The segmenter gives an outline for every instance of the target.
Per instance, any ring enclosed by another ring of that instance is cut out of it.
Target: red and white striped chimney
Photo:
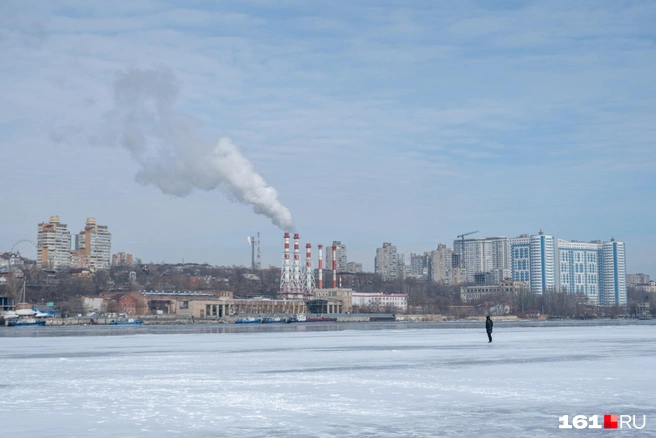
[[[299,234],[294,234],[294,259],[293,263],[292,286],[296,294],[302,289],[300,271],[300,266],[299,243]]]
[[[319,289],[323,289],[323,245],[319,243],[318,248],[319,252],[318,259],[318,277],[319,275],[318,283],[318,287]]]
[[[333,286],[331,287],[336,288],[337,286],[337,274],[336,276],[337,268],[336,251],[337,247],[336,246],[332,246],[332,259],[333,279]]]
[[[290,233],[286,232],[284,234],[284,249],[285,259],[288,260],[289,260],[289,234]]]
[[[313,269],[311,261],[311,244],[307,242],[306,247],[306,255],[305,274],[304,285],[305,293],[312,294],[313,280]]]
[[[280,293],[285,294],[289,293],[291,288],[291,277],[290,258],[289,237],[289,233],[285,231],[284,236],[284,250],[283,267],[281,272]]]

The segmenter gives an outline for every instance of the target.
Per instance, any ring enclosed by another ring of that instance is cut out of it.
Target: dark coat
[[[489,334],[490,333],[493,331],[493,322],[491,319],[487,319],[486,322],[486,330]]]

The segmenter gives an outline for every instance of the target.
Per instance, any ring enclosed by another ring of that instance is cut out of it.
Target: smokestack
[[[254,237],[250,236],[249,240],[251,247],[251,268],[254,272],[255,268],[255,241]]]
[[[314,277],[314,273],[311,260],[311,244],[307,242],[306,247],[306,255],[305,278],[305,282],[304,286],[305,292],[308,296],[312,295],[315,286]]]
[[[281,273],[280,294],[288,294],[291,290],[291,279],[290,260],[289,237],[289,233],[285,231],[284,236],[284,248],[283,265]]]
[[[254,237],[250,236],[248,236],[247,239],[248,242],[251,247],[251,269],[254,270],[255,268],[254,249],[254,243],[255,245]]]
[[[319,253],[318,257],[318,261],[319,265],[318,266],[319,284],[318,288],[323,290],[323,250],[322,252],[323,246],[324,245],[320,244],[318,246]]]
[[[337,269],[336,250],[336,246],[332,246],[332,260],[333,280],[333,286],[331,287],[336,288],[337,286],[337,279],[336,275]]]
[[[294,257],[292,277],[292,288],[294,293],[298,293],[302,290],[301,283],[300,268],[299,245],[299,234],[294,234]]]

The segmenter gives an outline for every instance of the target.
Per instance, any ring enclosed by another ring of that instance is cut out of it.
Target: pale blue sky
[[[170,69],[180,89],[175,109],[201,121],[205,136],[232,138],[293,214],[302,243],[346,242],[350,259],[372,270],[375,248],[389,240],[401,251],[428,252],[441,242],[451,246],[457,233],[479,230],[478,236],[547,232],[559,238],[584,240],[617,238],[627,243],[628,271],[656,274],[654,210],[656,147],[656,2],[650,1],[358,1],[138,1],[87,2],[71,1],[5,1],[0,4],[0,167],[0,250],[8,250],[20,238],[36,239],[36,225],[55,213],[77,233],[88,215],[111,227],[114,251],[130,252],[146,261],[192,261],[219,264],[249,264],[247,235],[262,232],[263,263],[280,265],[282,234],[268,219],[226,199],[221,191],[197,192],[178,199],[133,180],[140,167],[121,149],[91,144],[83,134],[99,124],[112,105],[112,85],[117,75],[131,68]],[[53,134],[71,133],[66,142],[53,143]]]

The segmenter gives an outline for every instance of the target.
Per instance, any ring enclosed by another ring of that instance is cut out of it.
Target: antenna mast
[[[260,242],[260,232],[257,232],[257,256],[256,267],[259,271],[261,268],[261,261]]]

